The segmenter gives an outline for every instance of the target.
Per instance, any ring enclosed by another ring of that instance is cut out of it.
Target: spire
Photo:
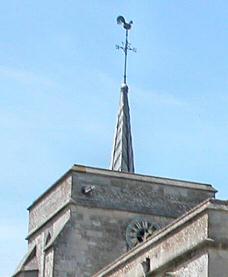
[[[114,140],[113,151],[112,155],[111,168],[112,170],[128,172],[134,173],[134,165],[133,152],[131,131],[130,120],[130,113],[128,101],[128,97],[127,74],[127,55],[129,50],[136,51],[136,49],[131,47],[128,41],[128,32],[131,28],[132,22],[131,20],[128,24],[125,20],[124,17],[120,16],[117,19],[117,23],[122,25],[126,32],[125,43],[122,43],[122,46],[116,46],[117,49],[122,49],[124,53],[124,72],[123,76],[124,82],[121,87],[121,91],[118,115],[117,122],[116,130]]]
[[[130,114],[128,100],[128,86],[124,83],[121,88],[121,92],[118,115],[117,124],[114,140],[113,152],[112,157],[112,164],[111,166],[112,170],[128,172],[134,173],[134,165],[133,152],[131,132],[130,119]]]

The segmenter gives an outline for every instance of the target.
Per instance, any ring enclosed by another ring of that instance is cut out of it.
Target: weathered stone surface
[[[72,210],[72,214],[71,219],[67,227],[62,234],[61,238],[58,242],[58,248],[56,249],[55,262],[56,262],[55,271],[56,276],[61,276],[64,267],[69,273],[70,269],[69,263],[72,265],[71,272],[77,272],[78,276],[91,276],[91,273],[97,271],[107,264],[119,257],[120,253],[126,253],[127,249],[125,234],[127,226],[131,220],[137,216],[137,214],[123,211],[113,211],[94,208],[75,206]],[[159,223],[161,227],[165,226],[171,220],[167,218],[161,218],[144,214],[142,215],[145,219],[149,219],[156,223]],[[61,266],[57,266],[58,263]]]
[[[28,241],[30,250],[35,244],[39,277],[65,277],[90,276],[129,250],[126,241],[126,230],[129,223],[136,218],[141,217],[163,228],[179,216],[207,198],[214,197],[215,191],[211,186],[197,183],[118,172],[79,166],[75,166],[70,171],[29,207],[30,216]],[[198,234],[194,227],[190,227],[185,235],[191,239]],[[84,187],[93,188],[89,193],[85,193]],[[179,250],[185,241],[179,240]],[[140,272],[141,265],[137,268]],[[165,248],[161,251],[166,252]]]
[[[45,260],[44,263],[45,267],[44,268],[44,276],[47,277],[53,277],[54,267],[54,250],[53,248],[49,248],[45,253],[45,258],[44,256]]]
[[[227,276],[228,268],[228,242],[227,244],[228,232],[227,226],[228,222],[228,202],[210,199],[202,203],[180,218],[170,224],[141,245],[133,249],[99,272],[93,277],[117,277],[138,276],[142,276],[138,269],[148,260],[150,265],[147,268],[146,276],[162,277],[166,276],[191,277],[202,277]]]
[[[222,244],[216,248],[213,248],[209,250],[209,270],[208,268],[209,273],[209,277],[213,276],[226,277],[227,277],[228,271],[228,252],[227,245],[225,249],[222,249]]]
[[[72,196],[77,203],[86,206],[118,210],[123,210],[141,213],[146,213],[173,218],[175,218],[181,215],[202,201],[208,198],[214,197],[214,192],[209,190],[200,190],[200,185],[196,188],[188,187],[184,182],[182,187],[178,187],[174,185],[162,184],[154,182],[147,182],[140,180],[121,178],[118,176],[105,176],[94,174],[86,174],[77,172],[73,174],[73,187]],[[83,187],[89,185],[95,186],[92,195],[85,195],[81,192]]]
[[[189,260],[178,268],[173,271],[169,274],[165,274],[168,276],[183,277],[208,277],[208,254],[206,253]],[[213,276],[222,276],[220,275],[210,275]]]
[[[31,206],[29,208],[29,233],[31,233],[32,232],[43,224],[50,218],[59,210],[70,200],[71,192],[71,186],[72,182],[71,181],[72,177],[68,177],[61,182],[59,183],[44,195],[40,200],[36,202]]]

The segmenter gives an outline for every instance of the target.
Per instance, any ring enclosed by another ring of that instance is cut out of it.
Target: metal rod
[[[128,41],[128,32],[131,28],[131,26],[133,23],[133,21],[131,21],[128,23],[126,22],[124,17],[122,16],[118,16],[117,19],[117,23],[122,25],[125,30],[125,43],[122,42],[122,46],[116,45],[116,48],[119,49],[123,50],[124,54],[124,68],[123,74],[124,80],[124,84],[127,84],[127,65],[128,51],[136,51],[136,49],[131,47],[130,43]]]
[[[124,68],[124,84],[128,83],[126,82],[127,76],[127,61],[128,45],[128,31],[126,28],[126,37],[124,51],[125,55]]]

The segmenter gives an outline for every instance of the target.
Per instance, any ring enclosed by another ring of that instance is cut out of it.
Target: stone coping
[[[81,165],[77,165],[75,164],[62,176],[51,186],[34,201],[27,209],[29,210],[40,200],[48,193],[53,189],[61,182],[75,172],[81,173],[101,175],[104,176],[114,177],[123,179],[134,180],[143,182],[159,184],[164,185],[168,185],[178,187],[182,187],[191,189],[195,189],[209,191],[216,193],[217,189],[216,191],[211,184],[207,184],[203,183],[189,181],[174,179],[162,177],[158,177],[139,174],[133,173],[113,171],[113,170],[98,168],[87,166]]]
[[[33,245],[27,252],[23,258],[22,259],[15,272],[12,276],[13,277],[14,277],[21,272],[25,271],[24,268],[23,268],[26,263],[30,258],[33,254],[34,256],[36,252],[36,245]],[[32,271],[37,271],[38,269],[39,268],[36,268],[32,269]]]
[[[99,168],[91,167],[80,165],[75,165],[72,167],[72,171],[82,173],[93,174],[107,176],[126,179],[131,180],[135,180],[152,183],[169,185],[173,186],[190,188],[204,190],[208,191],[217,192],[217,190],[215,190],[211,184],[202,183],[198,182],[182,180],[163,177],[152,176],[135,173],[123,172],[115,171],[107,169],[103,169]]]

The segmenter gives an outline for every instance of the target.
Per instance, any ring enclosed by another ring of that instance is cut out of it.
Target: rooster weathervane
[[[122,16],[118,16],[117,19],[117,24],[122,25],[125,30],[126,30],[125,35],[125,44],[123,41],[121,46],[117,45],[116,44],[116,49],[121,49],[123,50],[125,59],[124,60],[124,84],[126,84],[127,74],[127,57],[128,51],[131,51],[136,52],[136,48],[130,46],[132,45],[128,42],[128,32],[131,28],[133,23],[133,21],[129,21],[131,22],[127,23],[124,17]]]

